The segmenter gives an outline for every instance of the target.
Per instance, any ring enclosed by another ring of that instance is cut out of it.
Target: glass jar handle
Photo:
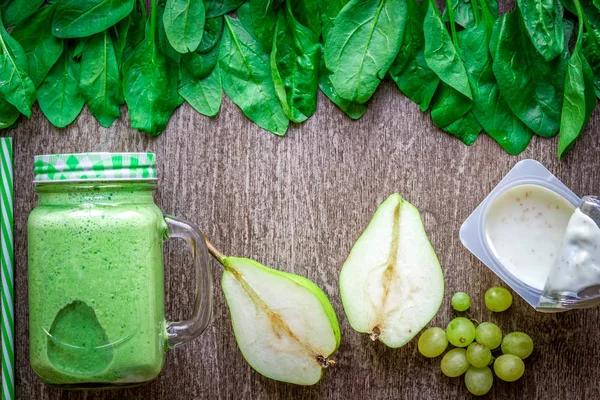
[[[198,337],[206,328],[211,318],[212,306],[212,276],[210,266],[208,253],[205,240],[201,232],[196,226],[182,219],[168,215],[163,215],[168,227],[169,238],[180,238],[185,239],[192,251],[196,277],[195,300],[193,311],[191,318],[187,320],[167,323],[167,333],[168,347],[173,348],[184,344]]]

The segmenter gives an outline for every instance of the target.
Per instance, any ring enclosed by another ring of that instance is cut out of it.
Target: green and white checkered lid
[[[116,153],[98,152],[96,153],[42,155],[34,156],[35,183],[54,182],[110,181],[123,180],[131,181],[138,180],[157,181],[156,156],[152,153]]]

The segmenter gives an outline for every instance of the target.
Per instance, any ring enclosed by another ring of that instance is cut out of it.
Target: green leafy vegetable
[[[223,27],[223,18],[221,15],[220,17],[210,18],[206,19],[203,33],[201,42],[196,50],[201,53],[205,53],[210,51],[216,47],[219,42],[222,35]]]
[[[533,133],[512,111],[500,93],[497,82],[492,69],[492,60],[489,47],[491,32],[495,20],[484,3],[483,18],[477,23],[471,24],[464,30],[458,33],[459,45],[463,51],[467,73],[473,94],[473,103],[472,112],[485,131],[507,151],[511,154],[518,154],[526,148],[532,137]]]
[[[321,56],[318,78],[320,90],[335,104],[352,119],[359,119],[366,112],[366,105],[353,102],[341,98],[337,93],[330,79],[331,72],[326,68],[324,56]],[[323,43],[327,43],[328,34],[333,25],[335,19],[343,7],[347,4],[349,0],[332,0],[321,3],[321,10],[320,12],[322,24],[322,35]]]
[[[478,0],[474,1],[468,0],[451,0],[452,7],[455,23],[465,28],[473,25],[476,21],[473,4],[477,4],[478,13],[482,10],[481,6],[479,5],[483,0]],[[493,18],[498,18],[498,3],[494,0],[485,0],[488,9],[492,14]],[[448,7],[443,11],[442,17],[443,21],[448,21]]]
[[[322,58],[320,63],[319,82],[319,87],[321,91],[349,117],[356,120],[362,117],[366,111],[367,107],[366,104],[360,104],[343,99],[337,93],[330,79],[330,73],[326,68],[324,59]]]
[[[560,110],[562,106],[562,97],[567,63],[564,55],[548,62],[538,53],[530,40],[518,11],[503,15],[494,26],[490,42],[490,49],[493,60],[493,70],[501,94],[512,111],[532,130],[539,135],[549,137],[555,135],[558,130],[560,122]]]
[[[174,49],[180,53],[186,53],[195,51],[200,44],[202,39],[205,21],[205,10],[202,0],[167,0],[165,10],[163,14],[163,23],[167,38]]]
[[[465,68],[456,48],[456,34],[454,24],[450,23],[453,36],[452,38],[446,29],[436,6],[434,0],[429,0],[429,5],[424,20],[424,27],[425,43],[424,54],[427,64],[439,77],[445,83],[471,100],[472,94]],[[454,20],[450,9],[451,21]]]
[[[472,145],[476,140],[482,128],[474,116],[473,112],[469,112],[451,124],[441,129],[456,137],[468,146]]]
[[[4,99],[5,98],[0,97],[0,129],[5,129],[9,128],[15,124],[21,114],[14,106]]]
[[[224,15],[234,10],[246,1],[244,0],[205,0],[204,3],[206,18],[212,18]]]
[[[517,0],[517,10],[498,19],[498,0],[447,0],[442,18],[434,0],[151,0],[148,19],[145,0],[0,0],[0,13],[10,30],[0,29],[0,129],[14,126],[21,113],[29,116],[36,96],[45,115],[55,126],[66,126],[78,116],[85,99],[92,114],[105,126],[110,126],[120,114],[120,105],[127,103],[132,127],[156,136],[164,129],[174,110],[186,100],[199,112],[210,117],[218,114],[224,91],[254,123],[281,136],[286,133],[290,120],[300,124],[316,111],[318,88],[352,119],[360,118],[382,79],[389,74],[400,90],[424,110],[430,109],[433,123],[470,146],[483,129],[512,155],[525,149],[534,133],[548,137],[554,135],[560,127],[559,158],[564,156],[582,132],[596,103],[594,95],[600,96],[600,0]],[[579,21],[579,34],[571,55],[567,46],[574,25],[562,17],[565,9]]]
[[[27,74],[28,68],[27,57],[23,49],[19,43],[8,34],[0,19],[0,96],[13,105],[23,114],[29,118],[31,115],[31,107],[34,102],[36,97],[35,86]]]
[[[533,44],[539,53],[543,56],[546,61],[550,61],[562,53],[564,48],[563,17],[563,8],[559,0],[518,0],[517,2],[524,24]]]
[[[297,20],[301,24],[309,29],[319,37],[321,33],[321,23],[320,16],[321,0],[293,0],[289,3],[292,9],[292,14]],[[284,4],[285,0],[281,2]]]
[[[350,0],[330,0],[326,1],[321,1],[320,14],[322,28],[322,33],[323,41],[326,42],[329,32],[333,26],[335,20],[339,13],[348,2]]]
[[[277,22],[278,8],[283,2],[283,0],[249,0],[251,21],[252,27],[256,37],[259,41],[266,52],[270,52],[275,32]]]
[[[182,63],[186,66],[186,70],[191,73],[194,78],[198,80],[205,78],[213,71],[218,61],[219,53],[220,49],[218,45],[221,38],[223,21],[223,17],[219,17],[212,19],[208,19],[206,24],[202,42],[195,52],[184,54],[182,57]]]
[[[235,104],[239,106],[246,116],[262,128],[282,136],[286,133],[289,123],[284,111],[279,102],[271,77],[271,72],[268,55],[264,52],[256,37],[252,33],[247,31],[240,21],[227,16],[225,16],[225,28],[221,44],[219,62],[223,87],[225,92]]]
[[[62,55],[46,76],[38,89],[38,102],[43,113],[54,126],[61,128],[67,126],[75,120],[83,108],[85,102],[79,87],[73,61],[69,55],[69,50],[65,48]]]
[[[401,46],[403,33],[407,18],[407,9],[406,0],[351,0],[341,11],[336,18],[333,27],[329,32],[324,51],[327,68],[332,72],[330,79],[339,96],[349,101],[357,103],[366,103],[373,94],[394,60]]]
[[[320,53],[319,36],[306,26],[302,25],[294,16],[292,10],[291,0],[286,0],[284,9],[280,12],[276,27],[276,33],[271,54],[271,68],[275,89],[287,117],[294,122],[300,123],[306,120],[315,112],[317,103],[318,74]],[[318,13],[313,16],[318,19]]]
[[[216,47],[206,53],[195,52],[184,54],[182,57],[182,62],[193,76],[197,79],[202,79],[210,74],[218,63],[219,55],[219,47]]]
[[[108,31],[104,31],[93,36],[91,40],[87,43],[83,51],[81,59],[80,89],[92,115],[97,119],[102,126],[107,127],[111,125],[120,115],[121,95],[119,69],[113,44]]]
[[[205,79],[197,79],[190,74],[184,74],[183,85],[179,90],[179,94],[198,112],[206,116],[213,117],[218,114],[222,100],[222,86],[219,68],[217,66]]]
[[[123,85],[125,100],[128,106],[131,124],[133,128],[146,132],[151,135],[157,135],[164,130],[172,113],[180,103],[180,98],[178,92],[179,69],[177,64],[168,59],[157,47],[157,26],[156,21],[158,12],[155,6],[154,0],[146,38],[134,51],[123,65]]]
[[[415,103],[420,105],[421,111],[427,110],[439,84],[440,80],[438,76],[428,67],[424,54],[424,41],[423,22],[426,8],[428,7],[428,3],[424,1],[419,5],[415,0],[407,0],[408,17],[405,29],[403,41],[399,52],[396,58],[390,67],[389,71],[390,75],[402,92]]]
[[[564,98],[561,117],[559,142],[558,147],[558,155],[560,159],[571,149],[576,139],[580,136],[586,125],[596,105],[596,98],[594,88],[594,76],[591,68],[582,53],[583,30],[584,22],[583,24],[584,14],[578,0],[574,0],[579,21],[578,35],[577,40],[568,64],[564,92]]]
[[[445,83],[441,83],[436,92],[432,101],[431,108],[431,116],[432,120],[436,126],[443,128],[457,121],[458,120],[471,110],[473,104],[472,100]]]
[[[51,68],[56,62],[63,52],[63,41],[53,36],[51,31],[52,15],[54,11],[54,5],[40,9],[14,27],[10,35],[22,46],[27,58],[29,75],[36,88],[41,83]]]
[[[15,25],[22,21],[34,13],[44,2],[44,0],[13,0],[8,2],[2,13],[2,17],[5,25],[10,27]]]
[[[582,51],[584,56],[592,69],[594,76],[594,87],[595,85],[596,96],[600,98],[600,31],[594,29],[589,26],[584,35],[582,45]]]
[[[52,27],[54,36],[61,38],[72,38],[90,36],[107,29],[131,13],[134,6],[135,0],[61,0],[57,2],[57,8],[53,18]]]
[[[121,67],[140,43],[144,40],[146,23],[146,12],[144,3],[141,2],[141,13],[134,7],[130,15],[114,26],[114,30],[116,39],[115,50],[119,64]]]

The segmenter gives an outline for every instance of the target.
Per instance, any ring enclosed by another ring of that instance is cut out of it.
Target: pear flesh
[[[370,334],[373,340],[380,340],[389,347],[400,347],[409,341],[435,316],[443,300],[444,288],[444,280],[442,270],[437,257],[428,239],[418,210],[398,194],[393,194],[380,205],[367,228],[354,245],[340,273],[340,289],[343,306],[351,326],[357,331]]]
[[[221,263],[225,268],[222,278],[222,287],[230,311],[233,328],[237,343],[245,359],[257,372],[271,379],[302,385],[312,385],[320,380],[326,368],[335,363],[328,358],[337,350],[340,343],[340,332],[336,315],[326,295],[312,282],[302,277],[268,268],[250,259],[223,256],[209,243],[209,250]]]

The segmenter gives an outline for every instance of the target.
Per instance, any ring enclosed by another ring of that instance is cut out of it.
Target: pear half
[[[325,369],[335,363],[328,358],[338,349],[340,342],[340,330],[335,312],[325,293],[311,281],[300,276],[271,269],[249,259],[223,256],[207,239],[208,250],[225,268],[222,278],[222,288],[230,311],[233,328],[237,343],[245,359],[257,372],[271,379],[302,385],[313,385],[321,379]]]
[[[379,207],[365,231],[356,242],[342,268],[339,281],[342,300],[345,312],[352,327],[356,331],[370,334],[372,340],[380,340],[389,347],[400,347],[409,341],[435,316],[442,302],[444,291],[444,279],[440,264],[427,236],[418,210],[398,194],[392,194]]]

